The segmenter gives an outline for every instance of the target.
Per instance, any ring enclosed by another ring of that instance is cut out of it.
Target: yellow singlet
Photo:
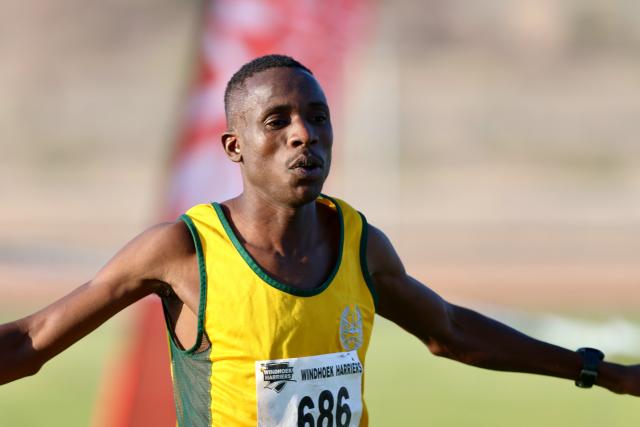
[[[191,349],[182,349],[170,333],[170,346],[178,426],[266,426],[270,427],[365,426],[369,423],[363,396],[364,365],[375,313],[375,294],[367,271],[365,254],[367,231],[365,218],[345,202],[322,195],[317,201],[333,209],[340,220],[340,245],[337,263],[322,285],[311,290],[302,290],[281,283],[267,274],[243,247],[230,226],[219,204],[197,205],[181,217],[191,231],[197,251],[201,281],[197,341]]]

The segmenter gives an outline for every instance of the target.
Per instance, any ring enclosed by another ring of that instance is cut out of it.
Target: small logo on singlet
[[[357,305],[354,304],[353,311],[350,306],[346,306],[341,316],[340,325],[340,339],[343,349],[347,351],[357,350],[361,347],[363,340],[363,332],[362,315]]]
[[[278,393],[281,392],[289,381],[293,382],[294,369],[289,364],[289,362],[277,362],[273,363],[267,363],[261,364],[260,371],[262,372],[264,381],[266,383],[265,388],[270,389]]]

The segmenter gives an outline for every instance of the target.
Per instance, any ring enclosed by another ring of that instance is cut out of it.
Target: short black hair
[[[312,75],[312,71],[299,62],[289,56],[276,54],[271,54],[256,58],[245,64],[235,73],[227,83],[224,95],[224,105],[227,121],[230,120],[232,95],[235,90],[243,86],[246,80],[257,73],[274,68],[297,68],[307,72]]]

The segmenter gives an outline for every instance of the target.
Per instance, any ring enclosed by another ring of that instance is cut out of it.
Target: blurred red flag
[[[198,72],[188,99],[180,136],[171,161],[164,219],[173,220],[193,205],[214,200],[221,201],[241,193],[241,182],[238,167],[227,159],[221,147],[220,136],[225,129],[223,98],[226,81],[245,63],[256,57],[272,53],[286,54],[293,57],[312,70],[323,87],[334,110],[339,100],[346,54],[362,39],[371,14],[369,2],[365,0],[219,0],[206,3]],[[100,427],[167,427],[176,425],[170,376],[167,338],[159,300],[153,296],[139,304],[130,347],[116,368],[113,376],[107,376],[102,398],[97,409],[96,425]]]

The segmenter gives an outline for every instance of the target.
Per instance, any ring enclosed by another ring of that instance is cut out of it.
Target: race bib
[[[357,352],[353,351],[289,359],[259,361],[255,362],[258,418],[258,426],[267,427],[336,427],[359,426],[362,410],[362,401],[361,390],[363,367],[359,360]]]

